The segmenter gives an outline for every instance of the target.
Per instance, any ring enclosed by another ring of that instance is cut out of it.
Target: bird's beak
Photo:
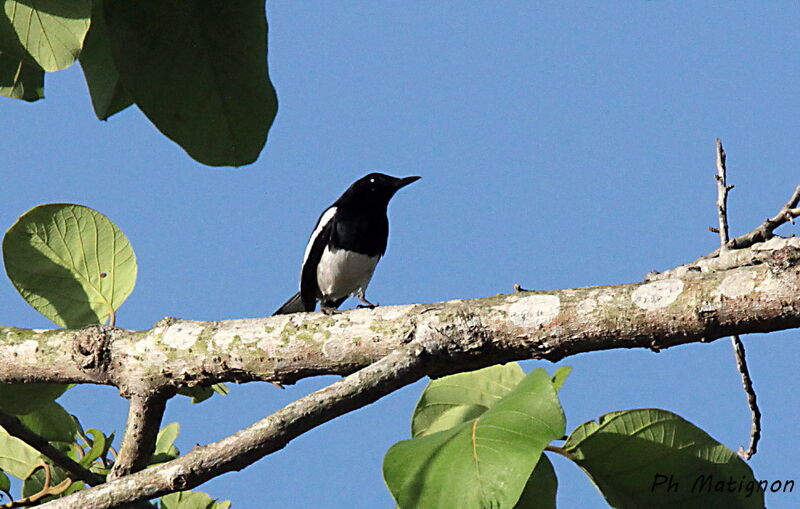
[[[422,177],[418,176],[408,176],[410,177],[401,178],[397,179],[396,184],[396,189],[399,189],[408,185],[420,179]]]

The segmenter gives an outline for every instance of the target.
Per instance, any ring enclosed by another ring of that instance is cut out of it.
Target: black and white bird
[[[274,314],[284,314],[314,311],[318,300],[321,304],[321,311],[332,314],[349,296],[356,296],[365,307],[375,307],[365,297],[366,290],[378,262],[386,251],[388,236],[387,206],[390,200],[398,190],[418,180],[419,176],[399,178],[379,173],[371,173],[353,183],[336,201],[321,214],[306,246],[300,273],[300,291],[283,304]]]

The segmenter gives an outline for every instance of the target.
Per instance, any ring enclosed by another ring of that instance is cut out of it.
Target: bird
[[[359,307],[375,308],[366,298],[365,293],[378,262],[386,251],[389,228],[387,213],[388,203],[398,190],[420,179],[421,176],[395,177],[381,173],[371,173],[354,182],[336,201],[322,212],[306,245],[300,272],[300,291],[287,300],[273,315],[314,311],[319,300],[321,310],[326,314],[333,314],[348,297],[356,296],[361,303]]]

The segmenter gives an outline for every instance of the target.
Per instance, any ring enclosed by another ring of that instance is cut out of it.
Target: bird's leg
[[[330,300],[326,300],[322,299],[324,300],[320,300],[320,309],[323,313],[327,315],[331,315],[339,313],[337,309],[341,302]]]
[[[320,310],[326,315],[331,315],[336,314],[341,312],[336,309],[336,307],[328,306],[321,302],[320,306]]]
[[[360,304],[356,307],[361,308],[365,308],[372,309],[376,307],[376,305],[372,303],[365,298],[365,293],[363,289],[358,291],[357,296],[359,300],[362,304]]]

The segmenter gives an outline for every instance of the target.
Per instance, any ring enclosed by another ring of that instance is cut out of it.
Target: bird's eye
[[[373,183],[375,182],[375,179],[374,178],[370,178],[370,182]]]

